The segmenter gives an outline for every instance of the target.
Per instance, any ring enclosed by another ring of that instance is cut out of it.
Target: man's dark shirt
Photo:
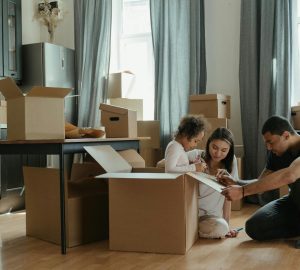
[[[272,171],[276,171],[290,166],[290,165],[296,158],[300,157],[300,149],[296,151],[287,151],[281,156],[277,156],[269,150],[268,154],[266,168],[267,169]],[[300,179],[298,179],[298,180],[291,184],[289,184],[290,189],[290,193],[289,195],[294,203],[296,204],[299,210],[300,210]]]

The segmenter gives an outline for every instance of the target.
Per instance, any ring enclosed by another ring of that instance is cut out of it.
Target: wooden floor
[[[99,242],[68,249],[66,255],[61,255],[59,246],[39,240],[25,236],[25,213],[8,214],[0,216],[0,269],[4,270],[27,269],[33,270],[34,269],[42,270],[47,269],[70,269],[74,270],[81,269],[136,270],[147,269],[147,270],[170,269],[178,270],[185,269],[195,270],[206,269],[210,269],[214,270],[221,269],[270,269],[274,270],[279,269],[300,269],[300,250],[294,248],[294,241],[290,240],[280,241],[273,241],[262,243],[252,241],[243,231],[235,239],[214,240],[202,239],[198,241],[186,255],[150,254],[144,253],[122,252],[117,252],[109,251],[107,242]],[[256,207],[252,205],[246,205],[242,211],[234,211],[232,215],[232,227],[244,226],[245,219],[254,211]]]

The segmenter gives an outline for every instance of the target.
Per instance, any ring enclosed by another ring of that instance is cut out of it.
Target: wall
[[[47,28],[36,19],[35,20],[34,16],[38,3],[43,2],[40,0],[22,0],[22,43],[25,44],[41,42],[48,42],[48,33]],[[63,20],[59,22],[54,35],[54,41],[53,43],[74,49],[74,13],[73,0],[59,0],[59,8],[61,8],[64,13]]]
[[[241,0],[205,0],[206,50],[207,72],[207,93],[223,93],[231,96],[231,118],[229,121],[229,128],[233,131],[235,138],[235,144],[242,144],[242,136],[240,110],[239,79],[239,52],[240,30],[240,10]]]
[[[206,47],[207,73],[207,93],[223,93],[231,96],[231,118],[229,122],[230,127],[234,134],[236,144],[242,144],[242,138],[240,108],[239,83],[239,48],[240,26],[240,10],[241,0],[205,0]],[[22,0],[22,10],[23,44],[48,41],[48,33],[46,27],[40,24],[37,20],[33,19],[35,9],[40,0]],[[56,30],[54,43],[66,46],[70,48],[74,48],[74,25],[73,0],[63,0],[63,10],[67,11],[62,22],[61,21]]]

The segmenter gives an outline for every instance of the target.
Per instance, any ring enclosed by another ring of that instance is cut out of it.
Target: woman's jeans
[[[267,204],[256,211],[246,222],[245,228],[247,233],[252,239],[257,240],[265,240],[294,237],[300,236],[300,212],[298,208],[292,201],[289,196],[285,196]]]

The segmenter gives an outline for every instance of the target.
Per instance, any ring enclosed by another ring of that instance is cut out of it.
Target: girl
[[[200,158],[200,154],[198,149],[188,151],[197,146],[198,142],[202,140],[204,136],[205,126],[205,122],[203,118],[199,116],[198,117],[192,116],[185,116],[181,121],[178,128],[174,138],[168,145],[166,149],[165,156],[165,172],[181,172],[198,171],[203,172],[206,170],[207,166],[204,161]]]
[[[223,174],[229,172],[235,177],[237,177],[237,163],[234,154],[233,134],[227,128],[218,128],[212,133],[207,142],[206,151],[197,149],[189,151],[192,148],[196,147],[198,142],[203,139],[205,126],[203,119],[190,116],[183,118],[178,128],[174,140],[169,143],[166,150],[165,159],[165,172],[183,172],[196,171],[205,172],[214,175]],[[228,224],[230,216],[231,205],[229,201],[225,200],[225,197],[213,189],[200,182],[199,187],[199,236],[207,238],[235,237],[238,233],[234,230],[230,230]]]

